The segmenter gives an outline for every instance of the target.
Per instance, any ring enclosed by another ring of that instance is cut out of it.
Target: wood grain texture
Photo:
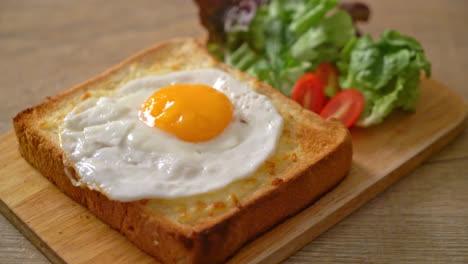
[[[42,101],[45,96],[52,95],[93,76],[126,57],[161,40],[179,36],[198,36],[202,31],[196,19],[196,10],[190,1],[173,1],[141,0],[129,2],[124,0],[108,1],[2,0],[0,5],[0,84],[2,91],[0,95],[0,133],[11,129],[11,117],[24,108]],[[289,258],[285,263],[468,263],[468,211],[465,206],[468,199],[468,133],[466,129],[459,138],[404,179]],[[416,37],[423,45],[433,65],[434,77],[468,99],[468,89],[466,85],[466,71],[468,64],[468,33],[466,35],[468,2],[464,0],[401,0],[387,1],[368,1],[372,8],[371,24],[362,27],[363,31],[377,35],[387,28],[393,28]],[[33,246],[0,215],[0,263],[49,263]]]

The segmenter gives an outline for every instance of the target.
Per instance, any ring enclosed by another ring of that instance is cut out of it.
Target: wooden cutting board
[[[228,263],[278,263],[302,247],[381,192],[451,141],[465,127],[467,118],[467,105],[463,100],[448,88],[433,80],[423,80],[420,87],[422,95],[414,113],[395,113],[381,125],[365,129],[355,128],[351,130],[354,150],[353,163],[350,173],[341,184],[318,201],[295,216],[290,218],[254,241],[243,247]],[[109,227],[91,214],[88,210],[61,193],[56,187],[43,177],[20,156],[15,135],[11,132],[0,137],[0,211],[35,245],[54,263],[158,263],[148,255],[138,249],[122,235]]]

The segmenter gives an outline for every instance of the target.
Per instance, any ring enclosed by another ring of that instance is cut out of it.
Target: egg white
[[[204,193],[221,188],[235,181],[252,175],[274,152],[283,127],[283,120],[267,97],[260,95],[225,72],[215,69],[176,72],[164,75],[154,75],[134,80],[126,84],[113,97],[89,98],[80,104],[65,117],[63,129],[60,134],[61,146],[70,160],[74,163],[79,179],[75,184],[87,186],[102,192],[111,199],[123,201],[157,198],[174,198]],[[208,141],[197,143],[184,142],[173,135],[154,127],[149,127],[139,120],[138,113],[143,103],[158,89],[174,84],[202,84],[210,86],[225,94],[231,101],[234,107],[233,120],[220,135]]]

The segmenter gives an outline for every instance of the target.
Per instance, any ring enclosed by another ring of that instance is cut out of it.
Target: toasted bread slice
[[[192,39],[179,39],[165,42],[142,52],[92,79],[49,99],[40,105],[25,110],[14,117],[14,125],[22,156],[66,194],[86,207],[105,222],[125,235],[140,248],[165,263],[219,263],[225,260],[244,244],[308,205],[339,183],[350,168],[352,153],[349,131],[338,121],[325,121],[317,115],[304,109],[272,88],[247,74],[233,69],[219,62],[208,54],[201,44]],[[252,176],[235,182],[219,190],[198,195],[174,199],[156,199],[133,202],[121,202],[109,199],[98,191],[74,186],[65,171],[70,171],[72,177],[78,177],[67,161],[60,145],[58,136],[64,117],[77,104],[86,98],[110,95],[130,80],[149,75],[158,75],[176,71],[203,68],[217,68],[227,72],[232,76],[270,99],[284,119],[284,129],[275,154]]]

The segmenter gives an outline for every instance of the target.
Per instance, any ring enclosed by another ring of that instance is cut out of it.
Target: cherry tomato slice
[[[326,119],[334,117],[342,121],[345,126],[349,128],[354,124],[360,115],[363,109],[365,100],[361,92],[357,90],[353,89],[348,89],[340,92],[335,96],[327,103],[319,115]]]
[[[294,87],[292,93],[291,98],[303,106],[303,107],[315,112],[318,113],[321,111],[325,102],[324,87],[320,79],[316,74],[311,73],[307,73],[299,78]]]
[[[318,76],[322,82],[324,86],[324,92],[327,97],[332,97],[337,94],[340,90],[339,83],[338,84],[339,73],[338,69],[332,64],[327,62],[321,62],[315,71],[315,72]]]

